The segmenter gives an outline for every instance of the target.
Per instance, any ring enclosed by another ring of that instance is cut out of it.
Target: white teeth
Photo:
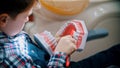
[[[57,46],[57,42],[58,41],[54,40],[53,41],[54,46]]]
[[[78,37],[76,32],[74,32],[73,37],[76,41],[77,40],[77,36]]]
[[[77,40],[78,40],[78,36],[81,34],[78,32],[74,32],[74,33],[73,37]]]
[[[71,21],[66,21],[68,22],[64,24],[60,29],[59,31],[58,29],[58,33],[57,31],[56,35],[60,35],[64,32],[65,28],[71,24]]]
[[[45,31],[40,35],[44,36],[44,38],[46,42],[46,44],[47,42],[49,46],[56,46],[55,42],[57,41],[55,39],[50,32],[46,31]]]
[[[78,20],[72,20],[72,21],[69,21],[62,26],[61,29],[57,32],[58,35],[61,36],[62,34],[66,29],[67,26],[72,25],[75,27],[76,30],[74,31],[73,35],[72,35],[74,39],[78,40],[79,39],[79,37],[82,34],[83,31],[82,30],[85,30],[81,28],[86,26],[83,26],[84,22]],[[80,46],[81,44],[78,44],[78,46]],[[87,37],[87,34],[86,34],[86,37]],[[85,39],[87,39],[85,38]],[[84,43],[85,44],[85,42]],[[79,48],[81,48],[79,47]],[[83,24],[82,23],[83,23]],[[87,30],[86,30],[87,31]],[[83,45],[83,44],[82,45]]]
[[[79,45],[78,50],[79,50],[84,48],[87,36],[87,30],[85,25],[83,21],[77,20],[71,20],[73,21],[69,21],[62,26],[57,32],[56,34],[57,36],[61,36],[64,32],[65,30],[66,32],[66,28],[72,25],[76,28],[75,29],[73,35],[72,35],[74,39],[76,39],[78,43],[79,38],[80,39],[82,37],[85,37],[83,38],[82,39],[82,40],[80,44],[77,44],[78,47]],[[54,51],[54,47],[58,46],[57,45],[57,42],[55,38],[51,33],[52,32],[45,31],[41,33],[40,34],[42,38],[43,36],[42,40],[45,42],[43,43],[50,47],[52,51]],[[85,34],[82,33],[85,32]],[[79,37],[80,35],[81,37]],[[84,30],[84,28],[85,28],[85,29]]]

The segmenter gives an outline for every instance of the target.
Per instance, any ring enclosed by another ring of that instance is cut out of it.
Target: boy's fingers
[[[77,41],[73,38],[72,37],[71,35],[67,35],[67,37],[72,43],[72,45],[75,51],[77,49],[76,44]]]
[[[71,45],[74,47],[71,49],[71,53],[69,54],[71,54],[77,50],[77,48],[75,44]]]
[[[57,37],[56,39],[57,43],[61,38],[59,37]]]
[[[75,45],[77,41],[73,38],[71,38],[71,40]]]
[[[74,50],[78,49],[77,48],[76,44],[73,44]]]
[[[70,35],[65,35],[69,38],[72,38],[72,36]]]

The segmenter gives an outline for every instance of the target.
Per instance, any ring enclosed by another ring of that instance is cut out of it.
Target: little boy
[[[36,44],[33,42],[32,41],[27,33],[23,32],[22,30],[26,22],[29,20],[28,17],[32,12],[34,5],[36,5],[37,1],[35,0],[2,0],[0,3],[0,68],[63,68],[66,66],[64,65],[66,61],[65,62],[66,57],[72,53],[76,50],[76,48],[75,44],[76,40],[72,38],[72,37],[68,35],[68,36],[61,37],[56,48],[54,53],[53,56],[49,57],[49,56],[42,48],[38,48]],[[81,61],[75,62],[71,62],[70,67],[73,68],[105,68],[108,66],[113,64],[114,65],[120,66],[120,44],[118,44],[118,45],[107,50],[99,53],[95,55]]]
[[[63,68],[64,66],[65,60],[67,55],[71,54],[72,52],[76,50],[75,41],[71,36],[66,36],[62,37],[58,43],[57,47],[56,48],[53,56],[51,57],[49,57],[47,53],[41,48],[38,48],[36,44],[34,44],[30,38],[27,33],[23,32],[22,30],[25,24],[29,19],[29,15],[33,12],[32,11],[33,8],[35,4],[36,6],[37,1],[35,0],[4,0],[0,2],[0,68],[48,68]],[[66,45],[68,46],[65,46]]]

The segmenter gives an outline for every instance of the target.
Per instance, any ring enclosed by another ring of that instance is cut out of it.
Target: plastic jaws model
[[[36,43],[37,43],[39,47],[41,47],[48,53],[49,53],[50,56],[52,56],[55,48],[57,44],[57,40],[56,42],[55,37],[53,37],[53,36],[50,32],[46,31],[40,33],[34,34],[34,39]]]
[[[77,40],[76,45],[78,49],[76,50],[80,51],[83,50],[87,39],[88,33],[87,29],[84,22],[80,20],[71,20],[73,21],[69,21],[62,26],[58,31],[56,34],[56,37],[60,37],[67,35],[71,35],[73,38]],[[51,33],[47,31],[43,31],[45,32],[39,33],[34,35],[34,40],[35,38],[36,43],[41,44],[43,45],[40,47],[44,48],[52,57],[55,48],[57,44],[57,42],[55,38],[55,37],[53,37]],[[69,55],[66,59],[66,66],[69,66],[70,62],[69,64]]]
[[[85,45],[88,34],[88,32],[86,26],[84,22],[79,20],[73,20],[71,21],[70,21],[66,23],[65,22],[65,26],[64,24],[56,34],[57,36],[61,37],[66,35],[70,35],[75,39],[77,40],[76,44],[78,52],[79,51],[83,50]],[[69,59],[69,55],[66,59],[66,66],[68,67],[70,64]]]
[[[88,32],[86,26],[84,22],[80,20],[71,20],[73,21],[69,21],[63,25],[60,29],[56,34],[56,36],[60,36],[61,37],[67,35],[71,35],[76,41],[77,39],[76,45],[78,49],[76,50],[80,51],[83,50],[85,45],[88,34]]]

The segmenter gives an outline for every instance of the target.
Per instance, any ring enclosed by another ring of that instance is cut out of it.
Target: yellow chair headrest
[[[61,15],[65,15],[66,16],[78,14],[81,12],[88,6],[89,0],[39,0],[40,4],[41,2],[41,6],[42,6],[48,10],[54,13]]]

